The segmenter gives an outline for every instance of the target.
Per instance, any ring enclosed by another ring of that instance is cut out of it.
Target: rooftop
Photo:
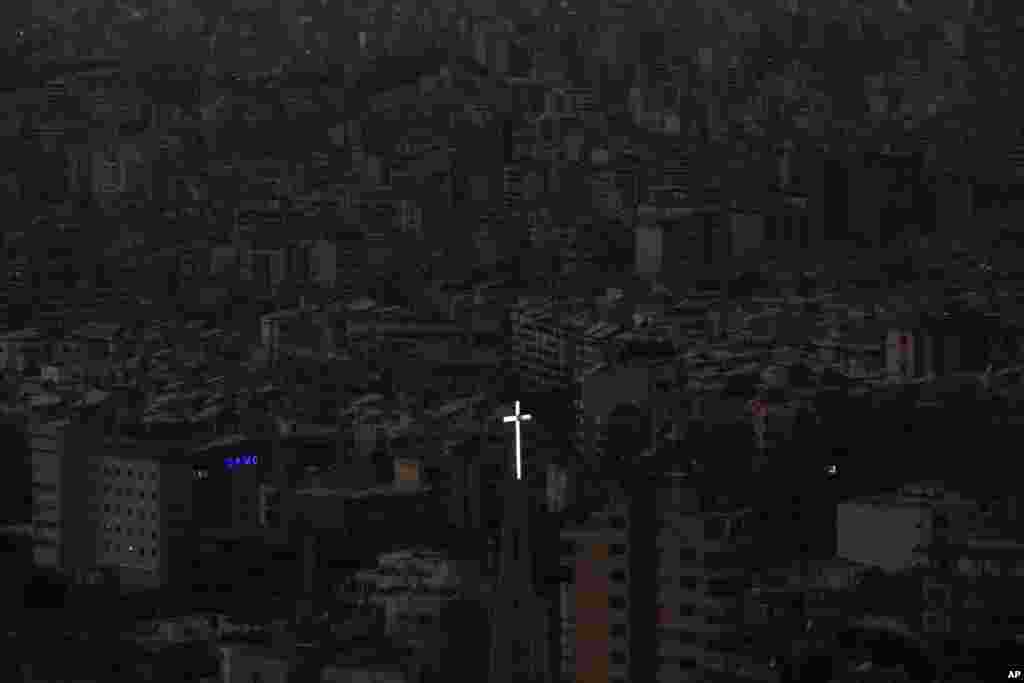
[[[90,339],[98,339],[109,340],[114,338],[122,328],[122,325],[115,323],[89,323],[73,331],[74,336]]]
[[[950,492],[944,492],[936,496],[907,494],[903,493],[888,493],[857,498],[847,502],[857,505],[864,505],[881,508],[898,508],[909,509],[935,507],[941,505],[971,505],[972,501],[962,498],[958,494]]]
[[[298,490],[296,495],[304,495],[314,497],[335,497],[353,500],[359,500],[380,497],[412,496],[431,491],[430,487],[422,487],[406,489],[390,485],[385,485],[363,489],[353,489],[318,487],[312,487]]]
[[[16,330],[0,334],[0,342],[9,341],[33,341],[41,339],[43,334],[38,328],[24,328],[26,329]]]

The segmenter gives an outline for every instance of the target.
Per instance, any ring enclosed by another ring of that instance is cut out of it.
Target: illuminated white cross
[[[532,419],[532,415],[520,413],[520,401],[515,401],[515,415],[504,417],[502,421],[506,423],[515,422],[515,440],[516,462],[516,479],[520,481],[522,473],[521,446],[521,423]]]

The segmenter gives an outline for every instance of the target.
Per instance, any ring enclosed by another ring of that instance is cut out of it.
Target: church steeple
[[[527,416],[521,415],[517,401],[514,415],[502,418],[504,422],[515,422],[517,435],[515,449],[505,476],[503,489],[504,501],[502,539],[498,564],[498,573],[492,604],[492,627],[490,681],[548,681],[547,653],[548,612],[537,592],[532,534],[533,521],[539,511],[537,499],[529,484],[532,478],[524,468],[528,460],[522,449],[521,423]]]

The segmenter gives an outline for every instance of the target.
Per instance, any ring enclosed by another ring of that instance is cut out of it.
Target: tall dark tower
[[[517,476],[516,452],[511,451],[502,488],[504,497],[501,544],[498,562],[498,574],[491,606],[492,635],[489,683],[521,681],[551,683],[548,654],[549,610],[537,591],[534,550],[530,530],[540,511],[539,502],[529,483],[537,478],[528,470]],[[515,419],[527,418],[519,415],[518,404]]]

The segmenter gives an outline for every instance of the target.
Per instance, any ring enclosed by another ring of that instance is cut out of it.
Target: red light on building
[[[762,419],[767,416],[767,407],[762,401],[755,399],[749,403],[752,414],[757,418]]]

